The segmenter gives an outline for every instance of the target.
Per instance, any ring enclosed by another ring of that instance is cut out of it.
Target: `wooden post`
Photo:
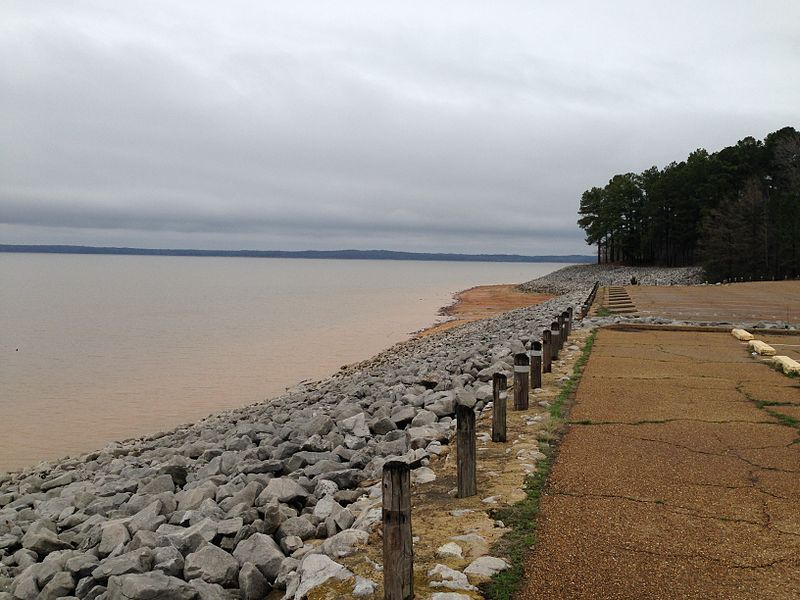
[[[514,356],[514,410],[528,410],[529,383],[529,373],[530,367],[528,353],[519,353]]]
[[[573,325],[574,311],[573,307],[569,307],[567,310],[568,316],[568,335],[571,335]]]
[[[560,327],[557,321],[551,322],[551,356],[552,360],[556,360],[558,358],[560,346]]]
[[[542,388],[542,343],[538,341],[532,341],[531,360],[531,389]]]
[[[407,462],[397,460],[390,460],[383,465],[382,495],[384,599],[388,600],[409,600],[414,598],[413,583],[413,549],[411,519],[411,497],[410,468]]]
[[[552,348],[551,331],[548,329],[544,329],[542,335],[542,373],[550,373],[552,370],[551,364],[552,360]]]
[[[561,331],[562,337],[561,341],[562,347],[566,344],[569,334],[569,315],[567,311],[563,311],[561,317],[562,317],[561,321],[562,325]]]
[[[459,404],[456,408],[457,430],[457,476],[458,482],[457,497],[462,498],[477,495],[476,466],[476,443],[475,414],[472,407]]]
[[[492,431],[492,441],[497,442],[507,442],[506,426],[507,404],[507,379],[505,375],[501,373],[495,373],[493,376],[493,408]]]

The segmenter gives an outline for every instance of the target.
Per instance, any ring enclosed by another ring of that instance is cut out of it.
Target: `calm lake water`
[[[246,405],[278,394],[301,380],[325,377],[343,365],[367,358],[437,320],[437,309],[451,303],[453,293],[476,285],[522,282],[564,266],[549,264],[471,263],[399,261],[366,261],[21,254],[0,254],[0,471],[98,448],[110,441],[176,426],[219,410]]]

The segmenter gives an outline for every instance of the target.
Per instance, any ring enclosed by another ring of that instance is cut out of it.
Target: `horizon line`
[[[290,258],[365,260],[420,260],[514,262],[586,262],[597,260],[594,255],[571,254],[535,255],[525,255],[501,253],[486,253],[478,254],[435,252],[418,252],[377,249],[363,250],[351,249],[329,250],[217,250],[166,248],[150,248],[53,244],[0,244],[0,252],[17,253],[105,254],[110,255],[152,255],[214,257]]]

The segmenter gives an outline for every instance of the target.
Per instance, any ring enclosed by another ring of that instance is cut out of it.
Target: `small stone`
[[[438,564],[428,571],[427,576],[432,579],[431,584],[432,587],[445,587],[450,589],[465,590],[474,590],[476,588],[470,584],[466,575],[460,572],[441,564]]]
[[[432,482],[436,480],[436,476],[435,472],[431,469],[427,467],[420,467],[412,471],[411,476],[412,482],[418,484],[423,484]]]
[[[352,596],[362,598],[371,596],[376,593],[377,584],[370,580],[356,575],[356,582],[353,589]]]
[[[47,491],[54,488],[66,486],[74,481],[73,473],[70,472],[45,482],[41,486],[41,491]]]
[[[465,574],[477,576],[482,579],[488,579],[499,572],[509,568],[510,565],[505,560],[490,556],[483,556],[473,561],[464,571]]]
[[[457,558],[461,558],[463,555],[461,547],[457,544],[453,542],[449,542],[439,547],[436,551],[436,556],[443,558],[449,558],[453,557]]]
[[[352,555],[357,551],[356,547],[367,543],[369,535],[366,531],[355,529],[346,529],[329,538],[323,542],[321,549],[323,553],[332,558],[340,558]]]

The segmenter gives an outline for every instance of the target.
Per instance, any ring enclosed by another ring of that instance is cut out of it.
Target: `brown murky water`
[[[514,283],[540,276],[563,265],[541,264],[302,260],[222,258],[0,254],[0,471],[97,448],[108,442],[193,421],[215,411],[253,403],[278,394],[301,380],[325,377],[342,365],[364,359],[436,321],[437,309],[450,303],[454,292],[480,284]]]

